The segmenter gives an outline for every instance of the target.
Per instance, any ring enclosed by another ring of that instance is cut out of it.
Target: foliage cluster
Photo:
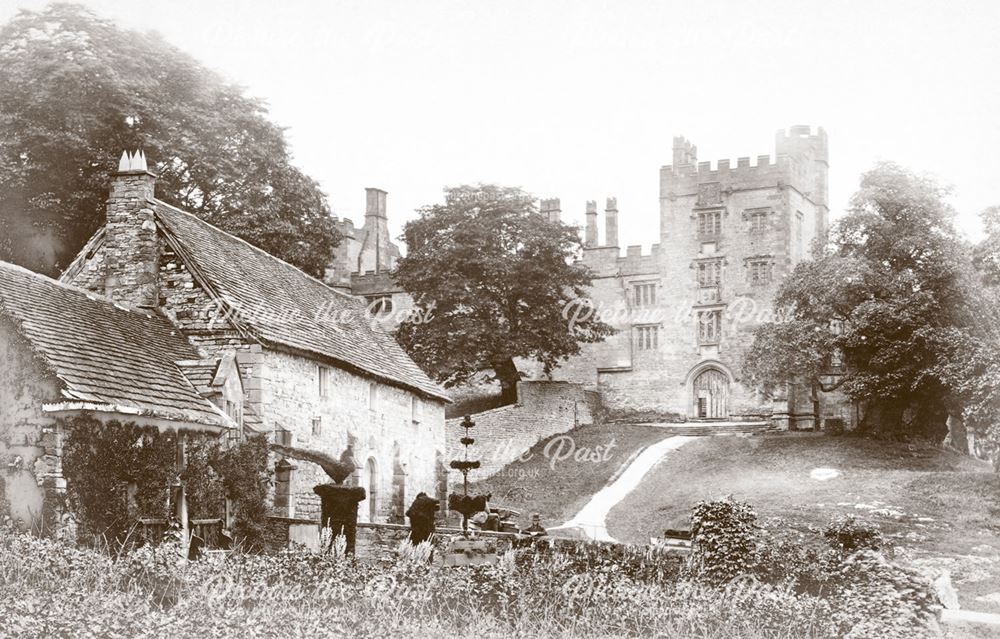
[[[498,639],[514,636],[559,637],[639,637],[643,636],[726,637],[753,639],[831,639],[844,635],[831,601],[778,585],[741,581],[720,586],[676,578],[676,571],[639,578],[617,568],[616,559],[600,552],[573,555],[558,549],[526,548],[505,553],[497,565],[446,568],[427,562],[429,553],[410,547],[392,562],[354,562],[341,556],[288,552],[273,556],[235,554],[224,560],[178,561],[164,545],[114,557],[0,529],[0,610],[11,633],[23,637],[57,636],[244,637],[250,628],[254,637],[328,636],[332,629],[349,629],[353,637],[416,635],[434,638],[469,636]]]
[[[71,258],[102,222],[110,180],[122,151],[143,148],[158,175],[156,197],[190,212],[319,277],[340,237],[325,198],[317,183],[293,166],[282,128],[267,120],[267,106],[153,33],[130,32],[78,5],[57,3],[38,11],[23,10],[0,30],[0,221],[0,258],[53,274]],[[54,255],[38,261],[21,248],[34,245],[27,233],[59,237]]]
[[[524,358],[540,362],[548,372],[562,359],[580,352],[580,343],[600,341],[613,330],[594,316],[585,290],[592,280],[588,268],[572,262],[582,247],[577,229],[539,216],[533,197],[516,188],[480,185],[449,188],[445,193],[445,203],[421,208],[419,218],[406,224],[405,235],[408,251],[394,274],[399,284],[412,295],[417,306],[434,310],[427,322],[402,324],[397,338],[415,361],[447,386],[463,382],[485,369],[493,368],[508,398],[519,376],[513,358]],[[569,317],[566,309],[587,310],[591,312]]]
[[[267,443],[260,437],[252,437],[225,449],[214,436],[152,428],[115,420],[105,423],[83,414],[61,424],[66,434],[63,444],[63,473],[67,480],[67,497],[81,533],[121,544],[127,539],[138,518],[168,518],[176,504],[172,503],[171,487],[178,479],[183,483],[188,500],[188,514],[191,519],[223,517],[227,496],[235,508],[233,534],[249,545],[259,544],[266,515],[267,479]],[[179,436],[184,440],[184,466],[179,466]]]
[[[956,232],[954,211],[946,200],[947,190],[932,180],[890,163],[884,163],[862,176],[860,189],[853,198],[848,213],[833,225],[827,243],[815,246],[815,259],[800,263],[781,285],[775,301],[779,320],[760,325],[743,365],[748,382],[770,391],[786,383],[790,371],[808,382],[814,391],[839,389],[865,407],[863,429],[874,433],[941,438],[948,412],[987,427],[1000,413],[1000,334],[997,302],[1000,298],[995,268],[1000,237],[1000,213],[984,214],[989,239],[974,248]]]
[[[729,499],[700,503],[694,509],[692,533],[693,549],[688,566],[692,579],[718,585],[749,580],[786,588],[800,596],[821,597],[830,607],[830,622],[836,626],[840,637],[863,637],[876,636],[902,639],[923,634],[939,605],[928,581],[912,569],[890,562],[880,551],[889,550],[878,528],[849,517],[834,520],[820,536],[792,538],[782,529],[770,530],[758,524],[755,512],[749,504]]]

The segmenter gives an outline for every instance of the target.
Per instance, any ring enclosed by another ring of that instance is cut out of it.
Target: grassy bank
[[[505,467],[501,472],[485,481],[477,482],[470,488],[476,493],[492,493],[494,503],[522,512],[523,525],[528,525],[531,512],[539,512],[543,525],[551,527],[567,521],[630,460],[644,448],[664,437],[663,430],[654,427],[614,424],[585,426],[540,442],[519,460]]]

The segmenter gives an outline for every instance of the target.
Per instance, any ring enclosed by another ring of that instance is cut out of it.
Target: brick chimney
[[[597,217],[597,205],[596,201],[587,201],[586,206],[586,217],[585,238],[584,247],[596,247],[598,242]]]
[[[386,191],[375,188],[366,188],[366,204],[365,223],[361,232],[362,238],[362,244],[358,257],[358,272],[363,273],[370,271],[379,272],[390,270],[393,266],[392,261],[391,242],[387,222]]]
[[[157,176],[148,170],[146,159],[142,150],[132,154],[123,151],[118,169],[113,178],[106,209],[105,244],[105,295],[124,306],[153,308],[158,305],[158,264],[160,253],[160,244],[154,219],[153,203],[154,187]]]
[[[607,198],[606,203],[605,220],[606,226],[605,241],[605,245],[611,247],[618,247],[618,215],[617,202],[616,198]]]

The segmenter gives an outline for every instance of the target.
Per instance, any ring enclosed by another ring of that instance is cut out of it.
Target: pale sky
[[[519,186],[540,197],[561,197],[564,220],[581,224],[586,200],[618,196],[622,245],[654,243],[658,230],[658,170],[671,162],[672,135],[684,135],[698,145],[700,161],[772,154],[775,130],[795,124],[823,125],[830,138],[832,215],[842,212],[862,172],[884,158],[953,184],[961,228],[977,238],[979,210],[1000,202],[997,151],[1000,147],[1000,87],[996,71],[1000,57],[1000,2],[839,2],[806,0],[757,2],[548,0],[492,2],[425,1],[171,0],[167,2],[92,0],[82,3],[130,28],[157,30],[169,41],[269,103],[273,120],[286,127],[296,164],[321,183],[335,212],[362,222],[365,186],[387,189],[390,223],[394,237],[418,206],[440,201],[443,186],[482,182]],[[5,22],[19,8],[41,8],[45,1],[0,0],[0,21]]]

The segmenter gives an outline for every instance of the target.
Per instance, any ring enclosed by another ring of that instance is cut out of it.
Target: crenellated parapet
[[[391,276],[388,272],[384,271],[377,272],[373,271],[368,271],[364,273],[355,273],[351,274],[351,292],[355,295],[365,296],[370,295],[400,293],[405,291]]]
[[[621,254],[619,248],[615,246],[597,247],[585,250],[581,262],[589,268],[596,277],[605,277],[619,275],[626,276],[634,274],[656,272],[661,268],[663,257],[660,244],[653,244],[648,252],[643,251],[644,247],[640,245],[632,245],[627,247],[624,255]]]

